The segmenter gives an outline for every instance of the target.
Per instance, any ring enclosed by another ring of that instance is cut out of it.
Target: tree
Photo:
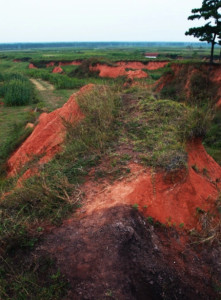
[[[214,49],[215,44],[217,44],[221,45],[221,0],[203,0],[201,8],[198,8],[192,9],[192,15],[189,16],[188,19],[189,20],[201,19],[202,18],[205,20],[209,20],[210,21],[203,26],[190,28],[187,32],[185,32],[185,35],[192,35],[197,38],[201,41],[205,41],[209,43],[211,43],[211,48],[210,63],[213,63]]]

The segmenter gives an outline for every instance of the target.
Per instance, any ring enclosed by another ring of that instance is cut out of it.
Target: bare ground
[[[135,209],[128,206],[117,206],[104,210],[100,210],[84,217],[67,220],[60,228],[55,228],[37,248],[35,255],[48,254],[57,260],[57,265],[68,280],[70,285],[69,293],[65,299],[94,300],[104,299],[135,300],[183,299],[187,300],[196,299],[217,299],[214,290],[214,286],[220,275],[221,252],[219,248],[207,249],[194,248],[188,244],[188,237],[184,234],[178,234],[175,229],[152,225]]]

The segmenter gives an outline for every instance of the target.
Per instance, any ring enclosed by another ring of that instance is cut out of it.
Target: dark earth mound
[[[161,225],[152,225],[152,219],[148,222],[136,209],[128,206],[120,206],[99,211],[91,215],[87,215],[80,219],[72,219],[67,221],[59,228],[55,228],[35,251],[35,255],[49,254],[56,259],[58,267],[68,280],[70,285],[70,289],[66,299],[109,299],[130,300],[135,299],[140,300],[179,299],[217,299],[214,286],[220,272],[218,267],[221,262],[221,255],[219,249],[207,250],[204,246],[201,251],[198,245],[195,249],[188,242],[188,237],[184,234],[178,234],[174,228],[166,228]]]

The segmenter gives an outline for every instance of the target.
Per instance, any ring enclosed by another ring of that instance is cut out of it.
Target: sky
[[[201,21],[188,21],[187,18],[191,13],[191,9],[201,7],[203,0],[99,0],[0,0],[1,4],[0,33],[0,43],[29,42],[98,41],[173,41],[198,42],[198,40],[190,36],[185,36],[185,32],[188,28],[202,24]]]

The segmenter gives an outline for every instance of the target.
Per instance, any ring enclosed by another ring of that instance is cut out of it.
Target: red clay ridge
[[[57,67],[55,67],[52,72],[53,73],[62,73],[63,71],[63,69],[59,66]]]
[[[37,69],[37,68],[34,64],[30,63],[29,65],[29,69]]]
[[[188,152],[188,169],[183,169],[173,173],[155,172],[150,168],[145,168],[136,164],[130,164],[131,176],[113,184],[106,184],[106,186],[102,186],[95,185],[91,182],[85,183],[85,193],[87,197],[87,202],[85,207],[87,215],[97,210],[101,210],[118,205],[135,205],[142,213],[146,217],[150,216],[161,222],[170,226],[177,226],[181,225],[188,229],[195,228],[200,228],[197,215],[197,207],[205,211],[214,210],[221,186],[220,182],[221,174],[221,168],[206,152],[199,139],[188,144],[187,148]],[[198,171],[194,170],[193,166],[197,167]]]
[[[72,95],[66,103],[60,108],[50,113],[42,113],[39,118],[39,121],[37,125],[34,129],[32,133],[26,140],[15,152],[8,161],[8,176],[14,176],[26,163],[30,161],[36,156],[41,156],[40,163],[45,163],[52,159],[57,152],[61,151],[62,145],[65,139],[66,131],[63,120],[70,122],[78,122],[84,117],[80,110],[78,105],[76,101],[76,97],[80,94],[86,93],[92,89],[94,85],[93,84],[89,84],[80,89],[80,91]]]

